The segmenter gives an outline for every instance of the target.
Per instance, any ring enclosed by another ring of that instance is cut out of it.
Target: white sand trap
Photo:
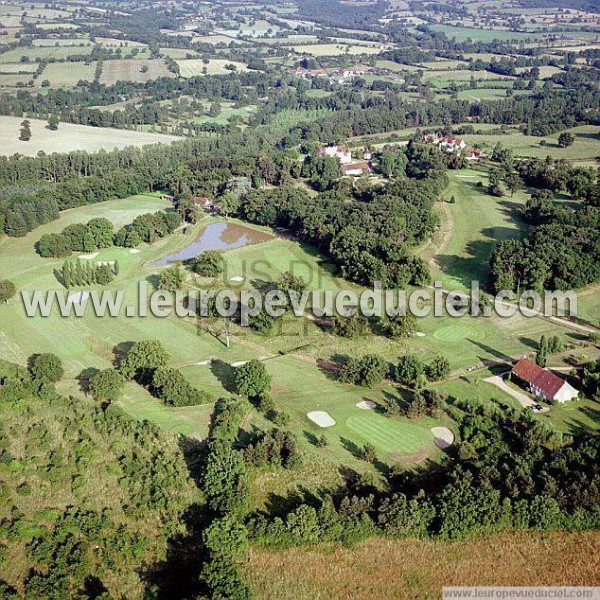
[[[78,258],[80,259],[87,260],[91,260],[97,257],[99,253],[100,252],[93,252],[95,253],[79,255]]]
[[[231,363],[231,366],[235,367],[239,367],[244,365],[249,361],[239,361]]]
[[[426,335],[425,333],[421,332],[415,332],[410,335],[412,335],[416,337],[425,337]]]
[[[209,365],[211,364],[211,360],[206,360],[196,363],[199,366],[204,366]]]
[[[238,282],[244,281],[244,277],[239,276],[235,276],[230,278],[231,281]]]
[[[450,447],[454,442],[454,436],[453,432],[449,429],[444,427],[435,427],[430,430],[434,436],[434,442],[436,446],[442,449],[446,449]]]
[[[136,254],[140,252],[140,249],[134,248],[133,248],[129,250],[130,254]]]
[[[336,421],[325,411],[313,411],[306,414],[308,418],[319,426],[323,428],[330,427],[336,425]]]
[[[373,409],[378,405],[374,402],[369,400],[358,402],[355,406],[360,409],[365,410],[369,410]]]
[[[86,290],[81,290],[83,291],[73,292],[67,297],[67,301],[72,304],[80,304],[90,296],[90,292]]]
[[[115,264],[115,260],[111,260],[109,261],[96,261],[96,265],[99,266],[112,266]]]

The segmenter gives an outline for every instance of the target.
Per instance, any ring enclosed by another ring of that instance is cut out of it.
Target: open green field
[[[429,82],[433,85],[440,87],[445,87],[455,82],[469,82],[472,78],[484,85],[486,81],[490,83],[503,80],[508,81],[515,79],[508,76],[494,74],[484,70],[478,71],[464,70],[447,70],[427,71],[423,76],[423,80]],[[472,90],[475,92],[478,90]]]
[[[487,175],[479,171],[464,169],[451,174],[449,187],[443,192],[446,199],[454,197],[457,202],[446,205],[451,224],[451,232],[431,265],[433,279],[442,281],[446,289],[469,289],[471,281],[478,280],[483,288],[487,283],[489,271],[489,258],[497,242],[507,239],[519,238],[525,232],[525,225],[518,220],[518,209],[525,203],[526,195],[522,192],[518,192],[512,197],[496,198],[486,193]],[[478,187],[478,182],[482,182],[484,187]]]
[[[376,47],[342,44],[319,44],[309,45],[300,45],[286,46],[288,49],[301,54],[309,54],[316,57],[323,56],[360,55],[362,54],[375,55],[380,53],[380,49]]]
[[[240,62],[222,59],[216,59],[212,58],[206,63],[201,59],[192,59],[178,60],[177,63],[180,69],[181,76],[186,78],[189,77],[200,76],[204,74],[204,68],[207,75],[214,75],[226,74],[232,71],[225,68],[228,65],[234,65],[237,71],[248,71],[246,65]]]
[[[108,60],[103,62],[103,67],[100,79],[100,83],[107,85],[113,85],[119,81],[144,82],[162,77],[173,77],[176,75],[168,70],[167,66],[163,59],[122,59],[118,60]],[[144,67],[147,71],[143,72]]]
[[[506,88],[499,89],[495,88],[489,88],[479,87],[476,89],[461,90],[458,94],[459,99],[466,99],[471,101],[492,100],[503,99],[507,97]],[[526,90],[513,90],[513,96],[529,95],[530,92]]]
[[[585,125],[566,130],[574,134],[575,142],[567,148],[561,148],[558,144],[559,133],[552,134],[542,137],[526,136],[516,130],[507,135],[480,135],[466,134],[462,136],[469,145],[475,144],[491,150],[495,144],[499,142],[504,146],[513,150],[515,156],[542,158],[549,156],[555,160],[564,159],[577,162],[584,162],[592,166],[600,157],[600,150],[598,132],[598,127],[591,125]],[[468,90],[474,95],[479,95],[480,90]]]
[[[20,62],[22,57],[27,57],[28,61],[35,62],[38,58],[39,60],[52,58],[56,60],[64,60],[73,55],[87,55],[91,53],[93,46],[87,42],[85,46],[69,46],[25,48],[16,48],[7,52],[0,54],[0,63],[16,63]]]
[[[80,80],[91,82],[94,78],[96,66],[95,62],[88,65],[84,63],[72,63],[67,62],[63,63],[49,63],[41,75],[36,80],[36,84],[39,88],[44,80],[48,80],[52,87],[75,87]]]
[[[443,33],[450,39],[455,39],[460,42],[470,39],[474,41],[489,42],[495,39],[502,41],[518,40],[520,41],[528,39],[534,40],[543,39],[543,35],[525,32],[516,32],[494,29],[483,29],[467,27],[458,27],[450,25],[434,24],[429,27],[434,31]]]

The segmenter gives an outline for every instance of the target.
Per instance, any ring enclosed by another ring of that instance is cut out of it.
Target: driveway
[[[537,404],[537,401],[528,395],[513,388],[508,385],[501,376],[492,376],[484,379],[483,381],[494,385],[517,400],[524,408]],[[537,413],[548,412],[549,408],[545,407]]]

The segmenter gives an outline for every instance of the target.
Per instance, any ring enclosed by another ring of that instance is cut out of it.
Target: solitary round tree
[[[0,303],[7,303],[10,299],[14,297],[16,293],[16,286],[12,281],[8,280],[0,280]]]
[[[30,125],[30,121],[26,119],[22,121],[21,126],[19,138],[22,141],[28,141],[30,140],[32,135]]]
[[[115,401],[119,399],[123,392],[124,380],[123,376],[114,369],[106,369],[101,371],[91,378],[89,382],[89,389],[94,399],[100,401]]]
[[[35,356],[32,361],[31,370],[34,377],[39,380],[44,382],[55,383],[59,381],[64,374],[64,370],[61,359],[53,353],[45,353]]]
[[[257,359],[253,359],[237,369],[236,374],[236,386],[239,394],[251,398],[257,398],[270,391],[271,381],[271,377],[268,373],[264,364]]]

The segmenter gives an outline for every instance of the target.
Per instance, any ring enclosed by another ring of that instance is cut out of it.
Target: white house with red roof
[[[550,402],[554,402],[563,403],[577,398],[579,392],[567,382],[548,370],[541,367],[534,362],[526,358],[522,358],[512,368],[511,373],[528,384],[532,393],[537,397],[541,397]]]
[[[342,165],[347,165],[352,162],[352,158],[350,150],[348,148],[343,146],[332,145],[317,149],[317,154],[320,156],[326,156],[335,157],[339,159]]]

